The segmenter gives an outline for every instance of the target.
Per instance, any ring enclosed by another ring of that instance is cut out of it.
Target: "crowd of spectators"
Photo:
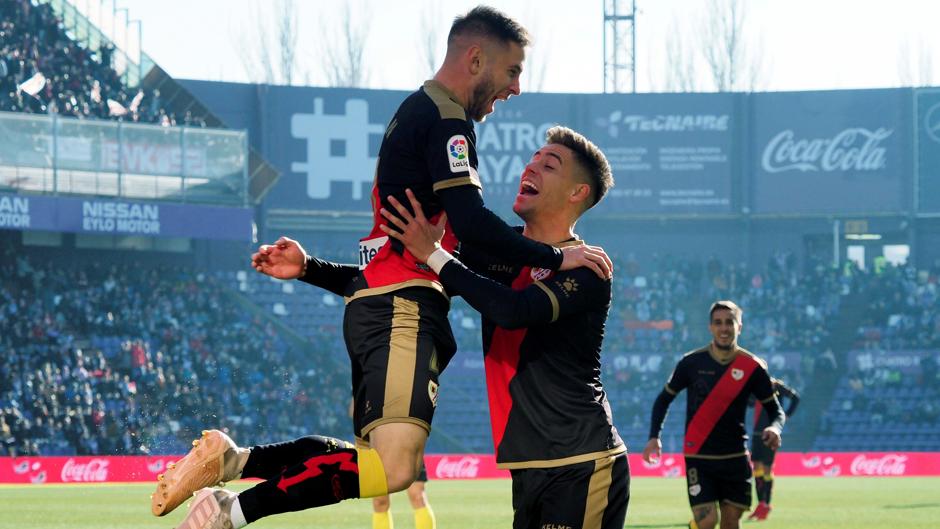
[[[940,407],[937,403],[940,396],[940,377],[937,372],[940,355],[934,351],[905,350],[891,353],[873,350],[858,350],[853,353],[846,372],[839,380],[832,399],[821,413],[814,448],[823,451],[832,449],[881,451],[888,450],[936,450],[940,444]]]
[[[779,351],[821,351],[829,345],[831,319],[838,313],[846,281],[840,271],[815,263],[799,266],[791,253],[780,253],[756,270],[743,263],[725,263],[714,257],[705,261],[674,258],[670,256],[655,257],[642,267],[631,255],[616,264],[613,301],[606,344],[612,350],[678,353],[693,349],[709,342],[707,309],[714,300],[732,299],[744,309],[744,324],[741,343],[756,352],[763,354]]]
[[[940,347],[940,293],[937,288],[940,275],[940,263],[936,263],[931,270],[919,270],[909,265],[897,267],[889,266],[881,268],[861,285],[871,301],[869,307],[862,316],[855,345],[867,349],[919,349]]]
[[[288,344],[270,321],[232,303],[214,279],[185,269],[118,265],[67,266],[16,254],[6,247],[0,253],[0,389],[0,455],[115,454],[180,453],[203,428],[224,426],[245,443],[271,442],[316,432],[348,437],[348,368],[326,359],[302,358],[301,352]]]
[[[0,111],[52,114],[81,118],[117,119],[126,121],[170,125],[205,126],[205,122],[189,113],[178,117],[164,110],[158,89],[146,93],[141,89],[129,89],[111,64],[115,49],[106,43],[97,50],[91,51],[69,36],[60,19],[49,3],[37,3],[32,0],[3,0],[0,4]],[[19,88],[39,73],[45,81],[38,79],[35,85]]]
[[[306,284],[266,293],[274,301],[293,299],[306,303],[294,309],[296,318],[281,321],[295,327],[309,320],[316,328],[296,330],[311,343],[300,351],[295,342],[288,342],[273,320],[233,303],[227,292],[240,289],[247,300],[257,302],[264,290],[230,283],[229,276],[205,275],[183,268],[92,264],[62,268],[46,258],[15,253],[8,247],[0,251],[0,396],[0,454],[126,454],[179,452],[203,427],[223,425],[249,444],[287,438],[313,431],[348,437],[348,373],[342,349],[342,300],[319,299]],[[773,374],[802,390],[819,367],[832,371],[843,360],[833,353],[830,334],[851,293],[864,303],[857,339],[847,347],[891,350],[936,348],[938,335],[936,270],[918,271],[908,266],[889,266],[867,271],[848,266],[838,270],[815,263],[797,264],[791,254],[779,254],[757,271],[711,259],[704,262],[663,256],[642,263],[631,257],[617,259],[614,295],[604,352],[605,381],[619,426],[628,434],[644,435],[650,402],[681,353],[708,343],[707,306],[714,299],[734,299],[746,310],[742,344],[769,360]],[[867,400],[870,388],[919,387],[934,396],[939,385],[935,358],[927,357],[917,381],[885,367],[852,378],[851,409],[882,417],[907,417],[915,423],[933,420],[940,414],[929,398],[916,407],[894,398]],[[455,297],[449,317],[461,350],[480,351],[479,317],[473,309]],[[348,262],[354,253],[343,245],[309,248],[313,254]],[[248,270],[248,284],[262,285],[271,281]]]

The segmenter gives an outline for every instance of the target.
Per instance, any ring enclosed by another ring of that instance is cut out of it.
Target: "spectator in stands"
[[[3,0],[0,21],[0,111],[58,114],[71,117],[129,120],[150,123],[175,123],[175,117],[166,113],[160,105],[159,93],[155,90],[149,102],[141,90],[132,97],[118,74],[112,67],[112,58],[117,50],[109,43],[102,44],[96,55],[69,37],[51,5],[47,3],[33,4],[31,0]],[[18,89],[19,85],[32,78],[40,73],[45,80],[23,90]],[[191,118],[191,126],[205,126],[201,120]]]

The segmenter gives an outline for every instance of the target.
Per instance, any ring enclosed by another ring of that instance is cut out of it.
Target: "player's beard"
[[[488,114],[490,102],[494,96],[495,92],[492,74],[486,74],[476,86],[473,91],[469,102],[468,109],[471,119],[478,122],[483,122]]]
[[[736,340],[732,340],[730,344],[726,346],[719,343],[717,339],[714,339],[713,342],[716,348],[725,351],[733,351],[736,346]]]

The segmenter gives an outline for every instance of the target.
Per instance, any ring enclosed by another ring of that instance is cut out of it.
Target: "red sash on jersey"
[[[527,332],[527,328],[509,330],[496,326],[484,361],[494,446],[497,453],[505,432],[513,402],[509,390],[510,381],[515,377],[520,359],[520,349]],[[551,276],[553,272],[528,267],[524,267],[510,286],[515,290],[523,290],[537,280],[541,280]]]
[[[389,222],[380,214],[381,203],[378,192],[378,186],[374,185],[372,193],[373,213],[374,221],[372,230],[368,236],[360,240],[359,250],[360,254],[360,268],[363,272],[368,288],[382,287],[417,279],[438,283],[440,278],[423,263],[419,262],[405,249],[401,254],[395,252],[387,241],[379,248],[370,247],[369,242],[384,239],[387,235],[378,227]],[[447,251],[453,253],[458,242],[449,222],[445,226],[445,233],[440,245]],[[431,223],[435,225],[443,211],[427,219]]]
[[[687,426],[684,447],[684,454],[693,455],[698,453],[704,442],[728,407],[741,392],[758,364],[754,359],[745,354],[738,354],[735,360],[733,361],[703,402]]]

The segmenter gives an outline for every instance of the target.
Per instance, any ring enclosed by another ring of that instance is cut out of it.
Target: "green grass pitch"
[[[755,529],[854,528],[876,528],[907,529],[936,527],[940,518],[940,478],[778,478],[774,491],[774,511],[767,522],[744,524]],[[118,529],[173,528],[185,514],[185,505],[164,518],[154,518],[149,512],[149,495],[154,488],[148,484],[0,486],[0,529]],[[479,529],[510,528],[512,515],[509,480],[431,481],[428,486],[430,501],[441,529]],[[631,498],[626,527],[639,528],[683,528],[690,517],[683,479],[637,478],[632,481]],[[250,527],[277,529],[342,529],[370,527],[371,501],[351,500],[335,506],[263,519]],[[402,493],[393,495],[392,506],[396,529],[410,529],[414,525],[407,499]],[[233,487],[238,490],[251,485],[242,483]]]

